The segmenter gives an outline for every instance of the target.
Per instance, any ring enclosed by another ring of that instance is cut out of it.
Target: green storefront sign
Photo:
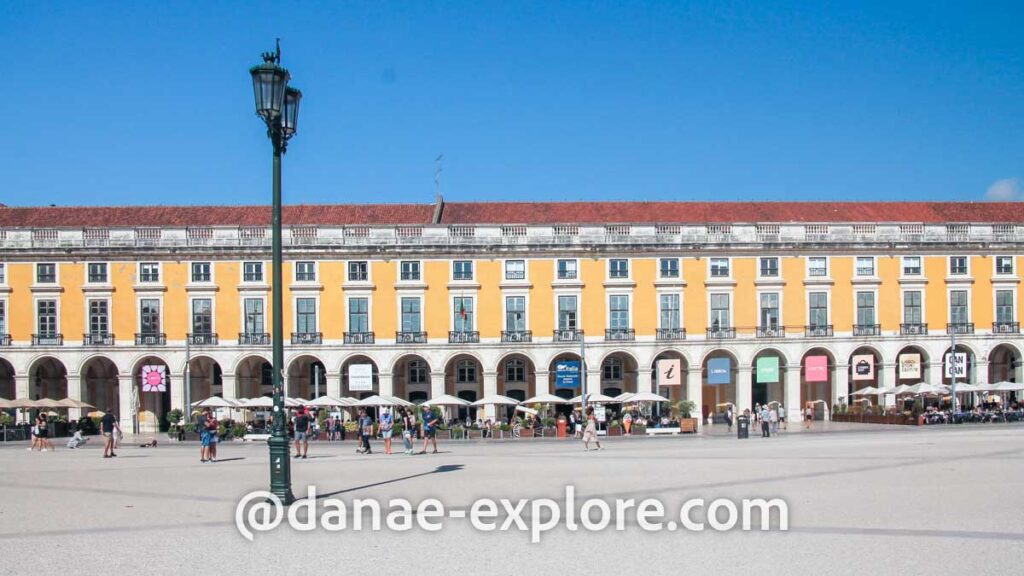
[[[756,379],[758,383],[779,383],[779,361],[778,357],[762,357],[757,359],[756,366]]]

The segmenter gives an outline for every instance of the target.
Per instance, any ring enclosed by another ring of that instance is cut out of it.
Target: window
[[[968,275],[968,268],[967,257],[963,256],[951,256],[949,259],[949,275]]]
[[[919,291],[908,291],[904,293],[904,312],[903,316],[905,324],[916,325],[922,324],[922,293]]]
[[[506,383],[511,382],[526,382],[526,366],[524,361],[517,358],[509,359],[505,364],[505,379]]]
[[[729,258],[710,258],[710,274],[712,278],[728,278],[730,274]]]
[[[402,261],[400,264],[400,279],[403,281],[419,281],[421,277],[420,261]]]
[[[357,298],[349,298],[348,331],[354,333],[367,333],[371,330],[369,329],[368,308],[368,298],[362,297]]]
[[[660,309],[660,328],[665,329],[678,329],[681,327],[680,306],[680,294],[661,294],[659,299]]]
[[[408,365],[408,369],[409,373],[408,378],[410,384],[426,384],[428,381],[428,370],[426,362],[421,360],[411,360]]]
[[[624,259],[613,259],[609,261],[609,278],[616,279],[625,279],[629,277],[629,273],[628,260]]]
[[[875,276],[875,257],[870,257],[858,256],[856,259],[856,276]]]
[[[37,303],[37,327],[39,336],[54,336],[58,333],[57,320],[57,307],[56,300],[39,300]]]
[[[107,263],[89,263],[87,267],[87,281],[90,283],[104,283],[108,282]]]
[[[875,324],[875,296],[874,292],[857,292],[856,296],[857,316],[857,325],[864,326],[870,326]]]
[[[505,280],[524,280],[526,277],[525,260],[509,260],[505,262]]]
[[[679,260],[675,258],[662,258],[660,261],[660,278],[677,278],[680,276],[679,267]]]
[[[212,318],[212,300],[207,298],[194,299],[192,303],[193,307],[192,316],[192,333],[198,335],[209,335],[213,333]]]
[[[195,283],[207,283],[212,280],[211,269],[211,262],[193,262],[191,265],[191,281]]]
[[[762,257],[760,260],[760,265],[759,269],[761,277],[770,278],[779,277],[779,259],[776,257]]]
[[[142,334],[151,335],[159,334],[161,329],[160,320],[160,299],[142,299],[140,302],[140,331]]]
[[[996,322],[1002,324],[1015,322],[1013,290],[996,290]]]
[[[365,261],[352,261],[348,263],[348,281],[353,282],[363,282],[368,281],[368,263]]]
[[[577,279],[577,260],[570,260],[562,259],[557,261],[557,278],[562,280]]]
[[[243,282],[263,282],[264,278],[263,273],[263,262],[243,262]]]
[[[139,281],[143,283],[156,283],[160,281],[160,271],[159,264],[155,262],[143,262],[139,264]]]
[[[401,300],[401,328],[403,332],[421,332],[421,300],[417,297],[403,297]]]
[[[760,326],[763,328],[769,328],[774,329],[779,327],[779,293],[764,293],[760,294]]]
[[[730,320],[730,294],[710,294],[711,304],[711,328],[715,330],[727,329],[731,327]]]
[[[316,312],[316,299],[312,298],[300,298],[296,300],[296,332],[302,334],[314,333],[317,331]]]
[[[6,301],[0,299],[0,335],[7,335],[6,324]]]
[[[245,314],[245,334],[261,334],[265,333],[264,320],[264,301],[260,298],[247,298],[244,300]]]
[[[36,282],[40,284],[49,284],[56,283],[56,264],[52,263],[40,263],[36,265]]]
[[[316,282],[316,269],[315,262],[311,261],[300,261],[295,263],[295,282]]]
[[[623,368],[621,359],[617,357],[612,357],[607,359],[606,359],[602,366],[602,375],[604,380],[623,380]]]
[[[457,383],[473,383],[477,382],[476,371],[476,364],[473,360],[464,359],[457,362]]]
[[[577,296],[558,296],[558,330],[577,330]]]
[[[955,290],[950,292],[950,323],[956,325],[961,325],[969,323],[968,304],[968,292],[965,290]]]
[[[88,327],[90,335],[99,336],[105,336],[109,334],[109,318],[108,314],[109,304],[107,300],[104,299],[100,300],[89,300],[89,322]]]
[[[827,264],[827,257],[810,257],[808,260],[808,276],[813,277],[826,277],[828,273]]]
[[[453,301],[454,319],[454,331],[459,332],[468,332],[473,330],[473,297],[455,297]]]
[[[6,284],[5,264],[4,263],[0,263],[0,285]]]
[[[919,276],[922,272],[922,268],[921,257],[917,256],[908,256],[902,258],[902,272],[904,276]]]
[[[813,292],[808,295],[809,305],[809,316],[808,323],[812,328],[828,326],[828,318],[827,301],[828,297],[826,292]]]
[[[611,330],[629,329],[629,296],[623,294],[609,296],[609,322]]]
[[[455,261],[453,264],[453,280],[473,280],[473,261]]]
[[[1013,256],[996,256],[996,274],[1001,275],[1012,275],[1014,272]]]
[[[526,330],[526,321],[525,296],[509,296],[505,298],[506,306],[506,330],[510,332],[518,332]]]

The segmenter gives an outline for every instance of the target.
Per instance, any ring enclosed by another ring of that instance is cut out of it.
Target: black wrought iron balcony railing
[[[635,341],[635,330],[628,328],[614,328],[612,329],[606,329],[605,340],[608,341]]]
[[[43,334],[32,334],[32,345],[37,346],[63,346],[63,334],[59,333],[45,333]]]
[[[135,345],[151,346],[156,345],[166,345],[166,333],[135,333]]]
[[[480,340],[478,331],[449,331],[448,339],[449,343],[463,344],[468,343],[479,343]]]
[[[375,333],[372,331],[362,331],[360,332],[344,332],[344,343],[347,344],[359,345],[366,344],[375,344]]]
[[[526,276],[525,271],[506,271],[505,276],[505,280],[525,280]]]
[[[1012,334],[1020,333],[1020,326],[1019,322],[997,321],[992,324],[992,332],[1001,334],[1014,333]]]
[[[557,275],[558,280],[577,280],[577,272],[574,270],[566,270],[564,271],[559,271]]]
[[[952,323],[947,325],[947,334],[972,334],[975,332],[974,323]]]
[[[831,337],[834,335],[833,330],[833,325],[829,324],[821,324],[817,325],[805,325],[805,337],[811,338],[812,337]]]
[[[508,330],[502,331],[501,338],[502,342],[532,342],[532,331],[528,330]]]
[[[708,327],[706,331],[706,338],[710,340],[714,339],[718,340],[723,339],[734,339],[736,336],[736,331],[735,327]]]
[[[686,328],[658,328],[656,331],[656,339],[660,341],[671,341],[686,340]]]
[[[862,337],[869,336],[879,336],[881,332],[879,324],[857,324],[853,326],[853,336],[858,336]]]
[[[11,346],[12,339],[9,334],[4,333],[0,335],[0,346]]]
[[[115,343],[115,338],[114,334],[104,333],[88,333],[83,335],[83,346],[113,346]]]
[[[424,331],[398,331],[396,334],[396,343],[401,344],[423,344],[427,343],[427,333]]]
[[[246,332],[238,334],[238,345],[271,345],[271,336],[269,333],[261,332]]]
[[[776,325],[770,326],[759,326],[756,330],[756,338],[785,338],[785,330],[784,326]]]
[[[189,345],[202,346],[218,345],[218,335],[213,333],[189,333],[187,336]]]
[[[583,340],[585,331],[576,329],[557,329],[553,331],[553,341],[558,342],[578,342]]]
[[[905,336],[928,335],[928,325],[925,323],[901,323],[900,328],[900,334]]]
[[[322,344],[322,332],[293,332],[291,335],[291,343],[294,345],[311,345]]]

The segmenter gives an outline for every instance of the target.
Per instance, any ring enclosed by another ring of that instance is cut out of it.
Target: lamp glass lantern
[[[265,58],[265,62],[250,69],[250,73],[252,77],[256,109],[256,113],[267,122],[271,122],[280,115],[284,106],[285,94],[290,75],[287,70],[277,64],[271,59]]]
[[[283,134],[286,139],[292,137],[297,131],[297,124],[299,107],[302,96],[301,91],[295,88],[287,87],[285,93],[283,111],[281,118],[281,126]]]

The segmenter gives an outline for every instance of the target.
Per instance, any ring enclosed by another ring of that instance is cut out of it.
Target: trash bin
[[[749,438],[749,433],[750,419],[746,416],[742,415],[737,417],[736,424],[737,422],[737,439],[745,439]]]
[[[567,420],[563,417],[559,417],[556,424],[557,426],[557,438],[566,438],[567,424]]]

